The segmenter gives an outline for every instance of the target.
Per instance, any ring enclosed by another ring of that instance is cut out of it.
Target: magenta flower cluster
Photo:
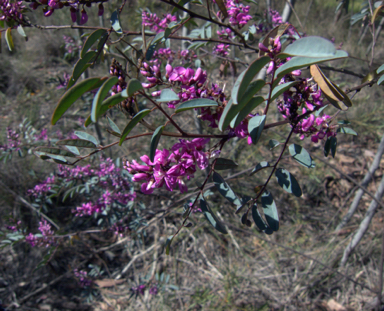
[[[160,63],[163,59],[164,60],[169,64],[170,64],[176,59],[180,60],[182,63],[186,62],[190,62],[194,61],[197,57],[196,53],[193,51],[185,50],[177,51],[177,52],[169,48],[161,48],[153,53],[153,58],[154,59],[149,62],[152,63],[156,65]]]
[[[165,30],[168,27],[169,23],[177,21],[177,17],[170,14],[168,14],[164,15],[163,19],[160,19],[155,13],[151,13],[144,11],[142,13],[142,24],[145,26],[150,27],[150,30],[155,32],[158,33]]]
[[[206,168],[209,163],[207,153],[203,151],[204,147],[210,139],[196,138],[191,141],[182,139],[171,148],[171,152],[166,149],[156,151],[153,163],[146,154],[140,158],[145,164],[140,164],[134,160],[131,162],[127,161],[125,167],[129,173],[134,175],[131,181],[138,182],[143,182],[141,186],[141,191],[146,194],[151,194],[155,188],[162,188],[164,185],[168,191],[173,191],[176,186],[183,193],[189,191],[184,180],[189,180],[194,177],[197,165],[202,170]]]
[[[20,138],[20,134],[13,130],[9,127],[7,127],[7,144],[3,145],[0,145],[0,150],[5,152],[6,151],[16,151],[20,149],[19,147],[21,144]]]
[[[15,21],[20,23],[24,20],[23,13],[25,10],[25,6],[24,6],[22,1],[2,0],[0,2],[0,21],[4,21],[8,22]]]
[[[132,287],[131,290],[135,295],[144,295],[145,290],[147,286],[144,284],[142,284],[136,287]],[[154,295],[154,296],[158,294],[158,286],[156,285],[154,285],[149,288],[149,294]]]
[[[84,287],[88,287],[92,285],[92,280],[88,278],[88,274],[86,271],[82,270],[75,269],[73,270],[74,274],[74,275],[77,279],[80,286],[84,288]]]
[[[32,247],[37,246],[43,246],[48,247],[56,244],[56,240],[54,236],[54,232],[51,228],[51,226],[46,220],[42,220],[39,224],[39,228],[38,228],[41,233],[42,234],[36,235],[38,234],[35,235],[31,233],[25,237],[26,242],[30,244]]]
[[[74,0],[70,1],[52,0],[40,0],[39,2],[35,0],[30,0],[27,2],[31,2],[30,7],[34,10],[38,8],[38,7],[42,5],[44,14],[47,17],[51,16],[55,10],[61,9],[65,7],[69,7],[70,11],[71,18],[73,23],[77,22],[81,25],[85,24],[88,20],[88,15],[85,9],[85,6],[90,7],[94,4],[98,4],[98,16],[102,16],[104,12],[104,8],[103,3],[109,0]],[[80,20],[77,20],[77,13],[81,8],[81,13]]]

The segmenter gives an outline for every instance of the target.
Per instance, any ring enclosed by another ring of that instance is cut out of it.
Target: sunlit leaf
[[[242,204],[240,200],[234,192],[221,176],[217,172],[213,172],[213,179],[214,183],[220,194],[224,197],[229,201],[237,206],[241,206]]]
[[[139,80],[135,79],[130,79],[128,83],[127,88],[121,92],[121,95],[124,97],[129,97],[133,96],[134,93],[140,90],[144,90],[143,89],[142,85]]]
[[[119,12],[117,8],[112,14],[110,20],[112,27],[118,35],[123,33],[121,28],[119,16]]]
[[[180,100],[179,96],[171,89],[163,89],[161,92],[160,99],[156,99],[157,102],[163,102],[178,101]]]
[[[8,28],[6,31],[5,37],[7,45],[9,50],[12,51],[14,50],[14,44],[11,32],[12,28]]]
[[[208,221],[215,229],[224,234],[226,234],[228,233],[226,227],[219,221],[215,215],[211,210],[207,202],[202,198],[200,200],[200,207],[204,215]]]
[[[357,136],[357,134],[353,129],[346,127],[341,127],[339,128],[338,128],[336,132],[339,133],[348,134]]]
[[[280,186],[286,191],[293,194],[297,197],[301,197],[302,193],[302,191],[297,181],[293,175],[288,171],[284,169],[280,168],[278,168],[275,173],[275,175]]]
[[[272,139],[268,142],[268,144],[270,148],[270,150],[271,150],[278,146],[280,143],[279,141]]]
[[[252,207],[252,216],[254,221],[256,225],[261,231],[265,231],[268,227],[266,223],[262,217],[259,211],[258,210],[256,202]]]
[[[93,143],[96,146],[100,145],[99,144],[98,140],[93,136],[85,132],[79,131],[75,131],[74,134],[81,139],[86,140]]]
[[[255,167],[250,174],[250,176],[254,174],[260,170],[264,169],[265,168],[270,167],[270,164],[268,162],[264,161],[263,161],[259,163],[255,166]]]
[[[259,140],[261,135],[265,124],[266,116],[264,115],[262,116],[256,116],[250,119],[248,125],[248,130],[249,134],[252,139],[252,143],[256,145]]]
[[[327,39],[317,36],[307,36],[309,37],[304,37],[294,41],[293,43],[288,45],[283,52],[278,55],[279,58],[283,58],[296,56],[303,57],[320,58],[331,57],[335,55],[337,51],[333,43]]]
[[[197,108],[208,107],[214,107],[218,106],[218,103],[215,101],[209,99],[203,98],[197,98],[185,102],[179,105],[178,106],[175,112],[177,113],[191,109]]]
[[[300,164],[308,168],[313,168],[315,165],[310,155],[304,148],[299,145],[295,144],[291,144],[289,147],[289,151],[294,160],[298,162]]]
[[[278,231],[279,227],[279,219],[277,209],[271,193],[267,190],[265,190],[262,195],[261,197],[261,201],[265,217],[268,224],[270,228],[274,231]]]

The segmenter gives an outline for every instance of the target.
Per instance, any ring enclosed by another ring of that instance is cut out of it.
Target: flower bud
[[[85,24],[88,20],[88,16],[84,8],[81,12],[81,18],[79,24],[81,25]]]
[[[104,12],[104,7],[102,3],[100,3],[98,8],[99,8],[98,12],[98,16],[102,16]]]

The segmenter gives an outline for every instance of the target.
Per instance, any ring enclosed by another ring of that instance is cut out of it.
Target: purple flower
[[[80,20],[79,25],[81,25],[85,24],[88,20],[88,16],[85,10],[86,9],[82,9],[81,13],[81,17]]]

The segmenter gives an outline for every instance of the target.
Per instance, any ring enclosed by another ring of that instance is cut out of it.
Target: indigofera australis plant
[[[222,233],[227,233],[226,227],[213,212],[206,197],[207,185],[211,179],[220,194],[236,207],[235,214],[242,213],[241,223],[251,227],[250,216],[262,233],[271,234],[279,229],[278,208],[268,187],[274,176],[281,188],[297,197],[303,196],[300,183],[288,169],[280,166],[284,154],[289,153],[293,160],[310,170],[316,169],[310,153],[298,144],[289,143],[294,134],[301,139],[324,145],[324,156],[335,156],[338,134],[357,134],[348,125],[348,120],[338,120],[339,113],[352,107],[350,94],[376,82],[383,83],[384,65],[375,71],[375,79],[369,79],[362,84],[344,91],[324,74],[317,64],[348,59],[348,53],[335,47],[334,43],[324,38],[299,32],[293,25],[283,22],[277,11],[266,12],[262,21],[253,17],[253,1],[247,1],[247,6],[236,0],[194,1],[188,9],[182,5],[189,1],[160,0],[172,10],[162,17],[142,9],[142,28],[137,32],[123,29],[120,17],[125,9],[125,1],[112,14],[110,27],[84,26],[89,18],[84,8],[97,3],[99,15],[103,15],[105,1],[41,1],[29,0],[2,4],[0,20],[10,50],[14,49],[12,35],[14,27],[24,36],[26,27],[37,27],[42,30],[56,28],[32,25],[25,13],[25,2],[35,9],[42,7],[46,16],[52,16],[55,10],[68,7],[73,21],[83,26],[72,25],[66,28],[92,30],[83,43],[79,58],[67,83],[65,92],[59,101],[50,121],[54,126],[75,102],[88,92],[93,92],[93,102],[84,123],[84,127],[105,122],[111,128],[107,131],[116,137],[116,141],[102,146],[97,139],[86,132],[75,132],[76,137],[57,141],[55,146],[36,147],[33,152],[43,160],[76,167],[79,162],[107,149],[144,136],[151,136],[150,145],[143,145],[140,160],[128,158],[123,165],[142,194],[153,194],[161,188],[186,194],[198,170],[207,171],[205,178],[198,182],[198,194],[185,205],[183,219],[177,231],[167,241],[167,254],[173,239],[187,223],[193,212],[200,210],[212,226]],[[220,156],[233,138],[247,139],[248,148],[257,149],[260,138],[269,134],[268,128],[289,127],[289,133],[283,141],[270,140],[270,148],[281,148],[275,163],[263,162],[252,164],[251,175],[267,169],[268,177],[255,193],[240,196],[233,191],[227,181],[220,175],[220,171],[238,167],[234,161]],[[220,58],[225,66],[238,62],[247,66],[239,75],[230,91],[218,83],[212,83],[212,73],[204,69],[204,55],[200,51],[212,48],[212,56]],[[198,112],[194,115],[206,124],[204,132],[187,132],[177,121],[179,116],[191,110]],[[109,76],[82,78],[83,73],[98,65],[102,61],[109,61]],[[106,115],[117,108],[130,120],[122,130]],[[239,56],[234,59],[230,56],[232,50],[255,52],[254,60],[248,64]],[[275,106],[284,120],[272,123],[271,107]],[[179,39],[191,42],[187,50],[178,50],[174,48]],[[111,53],[120,54],[126,61],[126,65],[107,57]],[[173,147],[158,149],[159,140],[172,140]],[[194,28],[187,37],[179,36],[180,30],[187,25]],[[265,79],[254,79],[265,67],[267,75]],[[135,127],[142,128],[139,134],[130,134]],[[185,18],[179,18],[176,12],[185,12]],[[162,123],[154,124],[149,120],[166,120]],[[162,118],[150,117],[162,114]],[[90,211],[90,206],[83,207]]]

